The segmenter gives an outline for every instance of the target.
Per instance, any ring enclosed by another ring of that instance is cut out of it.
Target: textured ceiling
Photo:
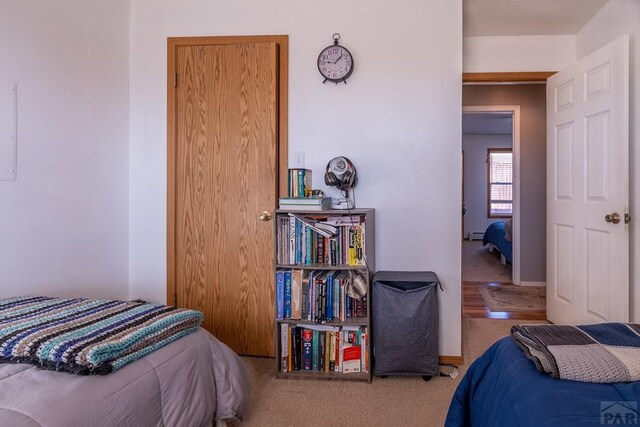
[[[609,0],[464,0],[464,37],[481,36],[552,35],[575,35]]]
[[[462,126],[462,133],[468,135],[507,135],[512,133],[512,114],[496,113],[463,113]]]

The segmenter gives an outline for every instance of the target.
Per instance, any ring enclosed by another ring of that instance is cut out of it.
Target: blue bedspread
[[[596,384],[554,379],[537,371],[534,365],[515,344],[509,336],[497,342],[472,364],[457,389],[452,400],[445,425],[449,427],[473,426],[478,427],[509,426],[561,427],[572,426],[601,426],[605,416],[612,422],[616,416],[626,416],[637,417],[637,413],[616,404],[611,405],[603,402],[632,402],[626,407],[636,405],[640,410],[640,382],[609,384]],[[610,407],[601,413],[601,403],[603,408]]]
[[[506,232],[505,227],[505,221],[499,221],[489,225],[483,237],[483,245],[487,245],[490,241],[504,256],[507,262],[512,263],[512,242],[506,240],[505,237]]]

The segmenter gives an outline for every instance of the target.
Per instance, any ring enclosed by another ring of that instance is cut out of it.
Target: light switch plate
[[[8,90],[3,90],[0,101],[0,181],[15,181],[17,177],[17,85],[15,82]]]
[[[303,151],[295,151],[294,153],[293,164],[293,168],[304,168],[305,166],[305,152]]]

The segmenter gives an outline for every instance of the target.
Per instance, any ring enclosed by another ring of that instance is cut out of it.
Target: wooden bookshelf
[[[330,210],[317,211],[286,210],[279,209],[275,211],[274,222],[276,241],[274,245],[274,265],[276,270],[302,270],[306,274],[311,271],[329,270],[334,271],[365,271],[368,285],[367,300],[367,317],[350,317],[342,321],[337,319],[320,323],[324,325],[334,327],[355,326],[365,327],[368,335],[366,350],[366,356],[368,360],[368,372],[346,373],[331,371],[300,370],[298,371],[282,372],[281,365],[281,331],[281,324],[298,325],[319,325],[319,323],[307,320],[287,319],[275,319],[276,378],[283,379],[328,380],[371,382],[372,375],[371,332],[371,279],[375,270],[375,214],[374,209]],[[309,265],[303,264],[292,265],[283,263],[278,263],[279,237],[278,219],[290,213],[294,213],[316,219],[339,216],[359,216],[363,219],[364,231],[364,250],[366,265],[354,265],[342,264],[334,265],[313,263]],[[274,301],[274,311],[277,315],[277,301]],[[274,295],[276,295],[276,281],[274,277]]]

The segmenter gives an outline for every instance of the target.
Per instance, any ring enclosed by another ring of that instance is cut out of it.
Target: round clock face
[[[345,81],[351,74],[353,70],[353,59],[349,51],[345,48],[339,45],[333,45],[324,49],[320,54],[318,58],[318,68],[321,74],[328,80],[332,82],[336,82]]]

